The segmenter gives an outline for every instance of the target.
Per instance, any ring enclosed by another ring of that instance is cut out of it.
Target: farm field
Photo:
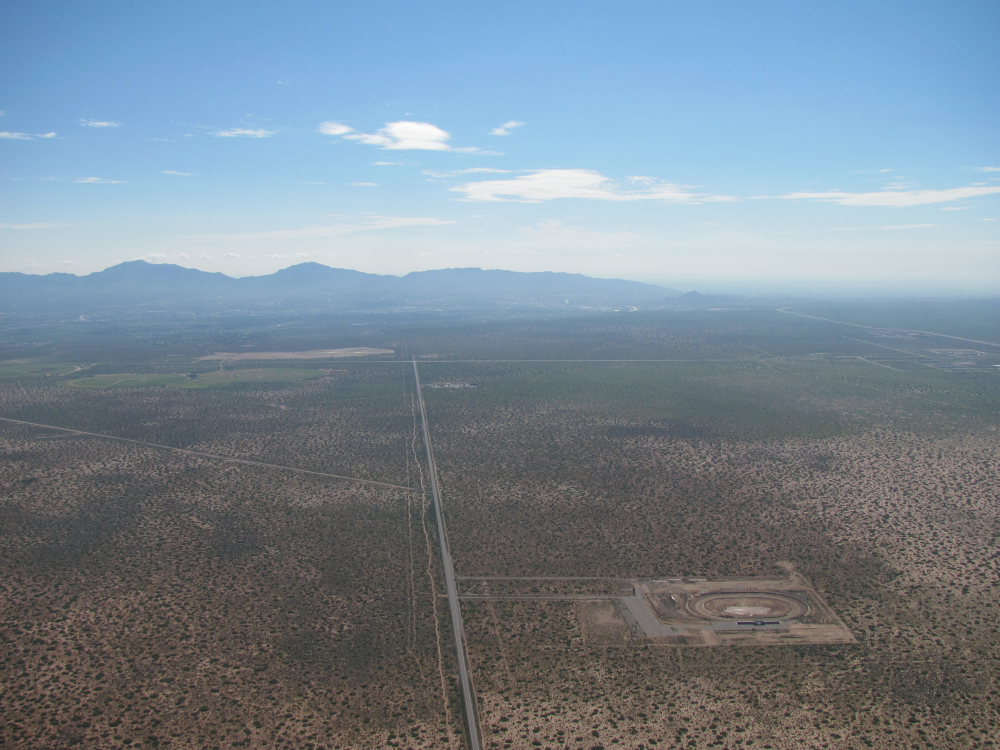
[[[75,323],[30,336],[59,346],[24,363],[15,340],[0,345],[3,367],[19,369],[0,384],[0,561],[5,573],[0,613],[0,745],[22,747],[464,748],[471,742],[454,641],[454,603],[474,691],[474,727],[483,748],[993,748],[1000,730],[1000,477],[1000,375],[996,350],[909,334],[854,329],[785,313],[758,311],[484,322],[375,322],[298,328],[284,335],[302,352],[363,347],[396,351],[392,358],[297,362],[295,368],[198,361],[204,354],[253,343],[268,352],[284,350],[273,331],[238,320],[203,328],[179,322],[153,337],[146,323],[83,334]],[[449,599],[430,471],[435,470],[458,594]],[[412,359],[421,377],[434,465],[428,461]],[[729,628],[743,617],[778,623],[758,631]]]

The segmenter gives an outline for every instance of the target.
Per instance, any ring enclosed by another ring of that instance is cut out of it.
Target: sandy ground
[[[369,348],[365,347],[348,348],[325,350],[314,350],[298,352],[251,352],[237,353],[217,352],[211,355],[199,358],[199,360],[239,361],[248,360],[308,360],[332,358],[341,358],[382,354],[392,354],[395,350]]]

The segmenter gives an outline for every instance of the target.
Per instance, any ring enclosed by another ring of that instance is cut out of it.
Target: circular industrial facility
[[[810,608],[807,603],[789,595],[761,592],[735,592],[731,593],[712,593],[694,597],[687,603],[687,608],[694,616],[716,620],[728,619],[773,620],[787,620],[799,618],[808,614]]]

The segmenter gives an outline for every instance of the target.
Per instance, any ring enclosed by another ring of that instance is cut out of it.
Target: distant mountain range
[[[34,275],[12,272],[0,273],[0,311],[76,313],[118,310],[217,310],[273,311],[287,309],[323,311],[432,309],[559,308],[612,308],[627,305],[642,308],[676,306],[689,296],[668,288],[632,281],[593,278],[577,274],[545,272],[528,273],[474,268],[446,269],[410,273],[404,276],[379,275],[309,263],[292,266],[269,275],[239,278],[166,264],[151,264],[139,259],[84,276],[61,273]],[[706,300],[699,295],[690,307],[705,306]]]

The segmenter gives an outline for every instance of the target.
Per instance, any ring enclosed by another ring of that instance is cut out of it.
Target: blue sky
[[[305,260],[381,273],[461,266],[567,271],[685,285],[828,283],[878,284],[981,292],[1000,290],[1000,44],[1000,5],[995,2],[574,2],[149,2],[142,0],[38,2],[8,1],[0,9],[0,53],[6,73],[0,86],[0,270],[86,273],[137,257],[241,275],[265,273]]]

